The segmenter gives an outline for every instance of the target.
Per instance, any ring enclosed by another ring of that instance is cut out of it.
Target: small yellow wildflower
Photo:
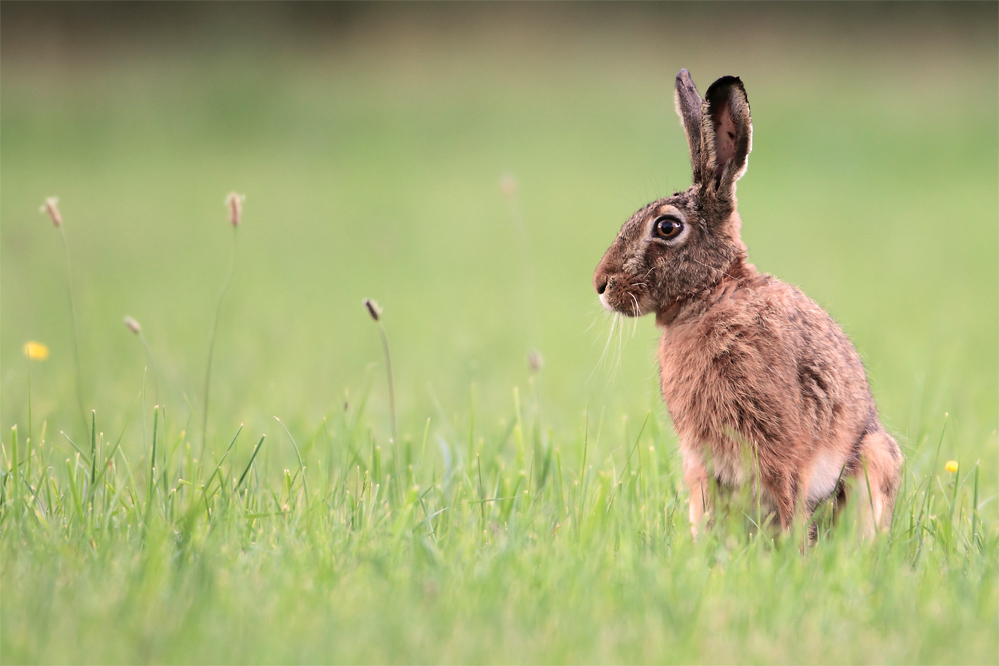
[[[47,359],[49,352],[48,348],[45,344],[33,341],[29,341],[24,345],[23,350],[26,357],[31,360],[43,360]]]
[[[947,472],[954,473],[958,472],[959,466],[957,460],[951,460],[946,463],[945,468]]]

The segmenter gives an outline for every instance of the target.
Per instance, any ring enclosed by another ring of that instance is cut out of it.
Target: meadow
[[[999,59],[995,4],[909,5],[483,5],[278,8],[270,5],[150,6],[116,22],[89,18],[87,7],[3,4],[0,45],[0,659],[4,663],[999,663],[999,190]],[[881,413],[907,458],[891,531],[867,543],[857,536],[852,506],[811,545],[754,526],[752,512],[737,502],[695,543],[690,535],[675,436],[659,396],[653,320],[614,320],[597,302],[591,273],[623,222],[639,206],[690,184],[686,143],[671,101],[673,76],[686,66],[703,92],[718,75],[741,75],[753,107],[754,149],[738,191],[744,238],[756,266],[802,288],[840,322],[864,358]],[[225,201],[231,191],[245,195],[240,223],[233,228]],[[58,195],[61,232],[38,206]],[[29,340],[46,344],[46,359],[25,358]],[[367,298],[382,307],[376,324],[362,303]],[[390,389],[381,332],[392,356]]]

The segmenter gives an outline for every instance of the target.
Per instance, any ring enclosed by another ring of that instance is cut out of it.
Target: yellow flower
[[[945,467],[946,471],[952,473],[956,473],[959,468],[958,462],[955,460],[951,460],[946,463]]]
[[[48,348],[45,344],[33,341],[29,341],[24,345],[23,350],[26,357],[31,360],[43,360],[47,359],[49,352]]]

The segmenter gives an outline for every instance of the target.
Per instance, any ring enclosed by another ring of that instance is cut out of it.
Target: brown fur
[[[796,288],[759,272],[748,261],[740,235],[741,221],[736,209],[736,182],[745,171],[752,144],[752,125],[748,100],[740,79],[726,76],[711,85],[703,101],[685,69],[676,78],[676,105],[688,140],[694,181],[690,189],[650,203],[629,218],[596,269],[593,282],[606,308],[631,316],[654,313],[663,331],[659,349],[662,394],[679,436],[693,532],[710,512],[708,487],[711,477],[724,488],[748,485],[787,529],[798,511],[806,515],[827,496],[842,499],[850,487],[861,491],[864,528],[869,532],[889,527],[902,464],[900,448],[881,425],[861,360],[849,340],[828,314]],[[655,223],[663,215],[682,222],[684,229],[675,239],[665,240],[656,234]]]

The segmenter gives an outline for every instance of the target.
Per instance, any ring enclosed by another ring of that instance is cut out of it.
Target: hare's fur
[[[744,172],[753,140],[748,100],[739,78],[725,77],[713,83],[703,101],[685,69],[677,76],[676,103],[688,140],[694,181],[689,189],[652,203],[632,215],[597,267],[593,281],[605,307],[633,317],[654,312],[663,332],[659,348],[662,394],[679,436],[686,484],[690,493],[690,518],[694,534],[710,512],[710,479],[725,488],[749,485],[786,530],[798,514],[807,516],[820,501],[831,498],[842,504],[851,488],[860,492],[864,529],[869,532],[889,527],[903,459],[897,443],[881,425],[861,360],[847,337],[827,313],[797,289],[759,271],[747,260],[736,209],[735,184]],[[657,234],[657,224],[665,218],[683,227],[673,239]]]

